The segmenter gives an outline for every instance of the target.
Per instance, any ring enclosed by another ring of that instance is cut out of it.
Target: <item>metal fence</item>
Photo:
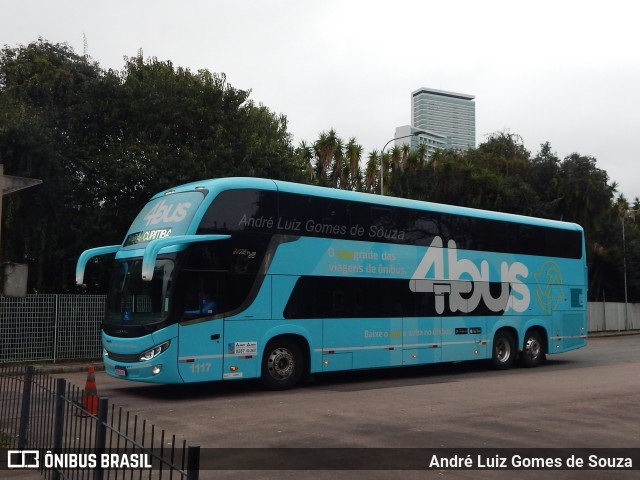
[[[0,363],[71,360],[100,358],[102,351],[100,340],[100,325],[104,314],[106,297],[102,295],[28,295],[23,298],[0,297]],[[606,303],[595,303],[589,302],[589,332],[624,330],[640,330],[640,304]]]
[[[31,366],[14,365],[0,369],[0,448],[20,451],[12,461],[10,452],[7,464],[33,466],[45,477],[53,480],[64,479],[168,479],[198,480],[200,446],[187,446],[186,440],[179,440],[123,409],[110,406],[107,398],[98,398],[88,387],[85,391],[67,383],[65,379],[53,377],[39,373]]]
[[[0,296],[0,363],[36,361],[51,361],[96,358],[101,357],[100,326],[105,310],[105,295],[51,295],[28,295],[22,298],[17,298]]]

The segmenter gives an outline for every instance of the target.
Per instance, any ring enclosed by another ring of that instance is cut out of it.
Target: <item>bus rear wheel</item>
[[[516,356],[516,343],[512,334],[505,330],[497,332],[494,337],[493,346],[492,363],[494,368],[498,370],[505,370],[510,368],[514,363]]]
[[[540,335],[537,331],[531,329],[525,336],[522,355],[522,363],[524,366],[529,368],[538,366],[544,362],[545,358],[545,351],[544,344]]]
[[[294,387],[300,379],[304,370],[304,362],[302,352],[297,342],[284,338],[282,339],[275,339],[268,343],[263,356],[261,378],[263,385],[270,390],[282,390]]]

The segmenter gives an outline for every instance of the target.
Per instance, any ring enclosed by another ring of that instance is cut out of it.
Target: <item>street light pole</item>
[[[424,132],[414,132],[410,134],[394,138],[393,138],[387,142],[384,146],[381,151],[380,172],[380,195],[384,195],[383,185],[384,179],[384,151],[387,146],[392,142],[399,139],[407,138],[420,135]]]

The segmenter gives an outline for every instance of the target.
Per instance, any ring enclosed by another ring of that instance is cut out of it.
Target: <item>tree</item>
[[[334,129],[331,129],[327,132],[322,132],[314,145],[316,176],[319,185],[324,186],[330,186],[330,180],[329,176],[331,172],[334,163],[337,150],[341,147],[341,142]]]
[[[194,72],[154,58],[145,60],[141,55],[127,59],[123,71],[104,71],[86,57],[77,56],[67,45],[55,45],[42,40],[25,47],[3,49],[0,63],[0,151],[7,173],[41,178],[46,182],[33,193],[16,195],[8,201],[4,221],[4,258],[27,262],[31,265],[30,287],[42,292],[57,292],[74,289],[73,274],[77,258],[82,250],[94,246],[120,242],[134,216],[152,195],[171,186],[204,178],[240,175],[266,177],[294,181],[305,181],[305,164],[295,155],[285,116],[273,114],[266,106],[254,104],[249,98],[250,92],[236,89],[229,85],[224,75],[203,70]]]
[[[314,143],[311,150],[306,142],[302,142],[296,150],[298,157],[303,158],[306,165],[311,164],[314,171],[312,176],[316,183],[321,186],[350,190],[358,190],[362,188],[362,175],[359,167],[363,148],[352,137],[346,145],[333,128],[329,130],[321,132],[318,138]]]
[[[345,148],[345,159],[348,164],[348,183],[347,188],[351,190],[360,191],[362,190],[362,175],[360,167],[360,163],[362,159],[362,155],[363,149],[362,145],[358,144],[355,138],[351,137]]]
[[[314,148],[305,141],[303,140],[295,150],[295,156],[296,160],[303,168],[305,173],[305,177],[304,179],[305,183],[314,183],[316,178],[314,169],[313,165],[314,157]]]
[[[537,200],[531,215],[555,219],[560,219],[562,214],[559,210],[559,205],[564,195],[560,188],[560,161],[555,152],[552,152],[552,148],[549,142],[546,142],[541,145],[540,150],[532,160],[529,181],[532,187],[537,194]]]
[[[74,197],[75,188],[74,173],[78,162],[87,155],[85,144],[73,138],[72,112],[87,101],[86,92],[89,86],[100,79],[100,69],[87,58],[76,55],[67,45],[53,45],[41,39],[25,47],[3,49],[0,55],[0,156],[8,174],[38,178],[44,181],[43,186],[8,197],[5,203],[3,223],[3,255],[6,260],[29,263],[31,290],[49,291],[52,286],[58,291],[70,288],[78,231],[71,226],[76,225],[78,206]]]
[[[365,178],[364,191],[368,193],[375,193],[378,189],[379,182],[380,160],[377,150],[373,150],[373,151],[369,153],[365,173]]]

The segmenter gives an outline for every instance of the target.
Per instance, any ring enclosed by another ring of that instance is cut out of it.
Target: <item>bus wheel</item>
[[[283,338],[284,339],[276,339],[268,343],[264,353],[262,365],[261,378],[263,385],[270,390],[282,390],[291,388],[295,386],[301,378],[304,368],[304,362],[301,350],[297,343],[291,340]]]
[[[545,351],[543,342],[539,333],[534,330],[532,330],[526,333],[522,355],[522,362],[525,367],[535,367],[540,365],[545,359]]]
[[[506,370],[512,366],[516,357],[516,344],[513,335],[509,332],[505,330],[502,330],[497,332],[494,338],[493,345],[492,363],[495,369],[502,370]]]

